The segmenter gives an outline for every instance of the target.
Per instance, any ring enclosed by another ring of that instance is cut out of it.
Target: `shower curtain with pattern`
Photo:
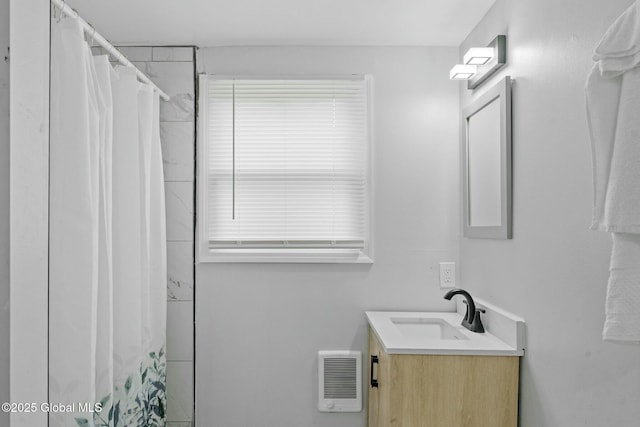
[[[72,18],[52,19],[51,48],[50,156],[49,389],[50,427],[95,426],[165,426],[166,257],[164,192],[159,127],[159,98],[151,86],[138,83],[134,69],[124,67],[112,68],[106,55],[93,57],[78,20]]]

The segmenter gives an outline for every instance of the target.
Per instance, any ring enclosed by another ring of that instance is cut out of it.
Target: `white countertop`
[[[485,323],[486,333],[474,333],[461,326],[462,316],[455,312],[396,312],[368,311],[365,312],[369,325],[388,354],[427,354],[450,355],[482,355],[505,356],[522,356],[524,352],[524,346],[522,342],[523,329],[523,320],[515,318],[515,322],[521,321],[522,325],[512,328],[520,335],[511,339],[507,336],[507,341],[515,343],[514,347],[491,333]],[[460,334],[468,339],[434,339],[403,335],[390,319],[409,319],[417,317],[439,319],[448,323],[456,329],[456,334]]]

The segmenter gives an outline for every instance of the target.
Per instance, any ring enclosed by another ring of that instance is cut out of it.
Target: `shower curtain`
[[[159,127],[159,98],[151,86],[139,83],[134,70],[126,67],[112,68],[106,56],[92,56],[79,22],[74,18],[52,19],[51,49],[50,154],[49,397],[48,410],[51,427],[92,426],[164,426],[166,405],[165,385],[166,297],[166,247],[164,193]]]

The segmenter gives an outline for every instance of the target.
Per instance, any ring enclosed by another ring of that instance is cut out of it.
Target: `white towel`
[[[602,38],[595,50],[594,59],[598,64],[602,75],[606,77],[611,77],[623,73],[638,64],[640,60],[640,7],[638,7],[636,1],[611,25]]]
[[[607,31],[596,48],[594,58],[596,62],[588,78],[585,90],[586,94],[587,114],[592,147],[594,187],[594,201],[591,229],[613,232],[613,247],[609,282],[607,291],[606,318],[603,336],[607,340],[630,341],[640,341],[640,83],[640,6],[636,0],[614,23]]]
[[[587,116],[591,139],[593,170],[593,205],[591,229],[607,231],[608,227],[605,223],[605,203],[610,174],[619,104],[620,91],[622,84],[622,77],[607,79],[602,77],[597,63],[593,68],[587,80],[586,93]]]
[[[604,231],[632,233],[640,233],[640,119],[640,67],[636,67],[636,57],[640,61],[640,18],[636,12],[639,8],[634,4],[619,18],[607,32],[596,49],[594,59],[598,60],[587,79],[586,90],[587,114],[592,146],[594,174],[594,202],[591,228]],[[625,61],[630,68],[619,67]],[[615,36],[623,38],[618,40]]]
[[[634,233],[640,233],[640,66],[626,72],[621,76],[605,79],[596,70],[589,78],[587,86],[588,117],[591,133],[594,167],[594,209],[591,228],[604,231]]]
[[[613,245],[610,268],[610,275],[608,284],[606,306],[606,317],[603,334],[603,338],[607,340],[620,341],[640,342],[640,234],[612,233]]]

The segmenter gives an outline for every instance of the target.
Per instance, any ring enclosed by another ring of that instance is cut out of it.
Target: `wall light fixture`
[[[494,49],[490,47],[481,48],[475,47],[471,47],[466,53],[463,58],[464,64],[473,65],[484,65],[492,59],[494,55]]]
[[[450,79],[455,80],[468,80],[476,74],[477,70],[477,66],[471,65],[457,64],[451,69],[450,74]]]
[[[506,64],[506,35],[499,35],[486,47],[473,47],[468,50],[463,57],[463,64],[458,64],[453,67],[450,72],[450,79],[455,80],[468,80],[467,89],[474,89],[481,85],[499,69]]]

